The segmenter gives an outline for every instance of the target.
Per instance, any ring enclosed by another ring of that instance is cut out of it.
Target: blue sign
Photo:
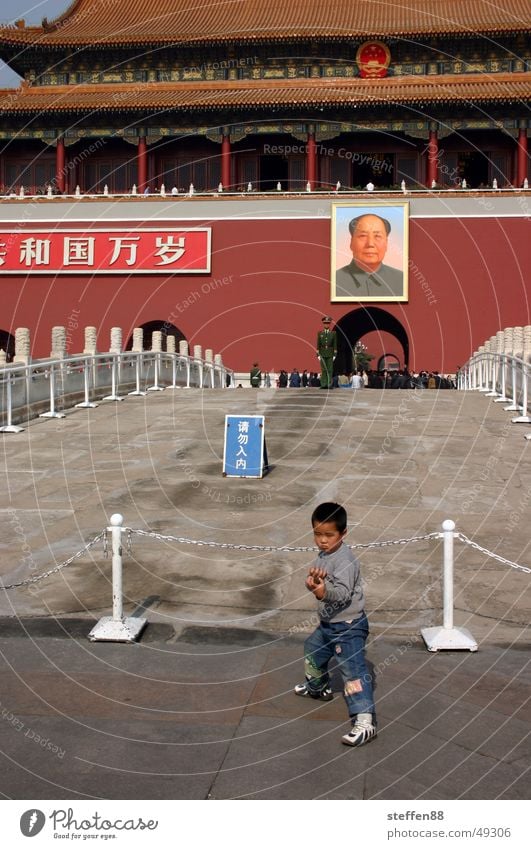
[[[223,475],[231,477],[250,477],[261,478],[268,469],[267,452],[265,443],[264,416],[256,415],[226,415],[225,420],[225,432],[223,466]]]

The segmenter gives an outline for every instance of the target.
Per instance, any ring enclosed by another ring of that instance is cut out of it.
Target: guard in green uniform
[[[336,332],[330,330],[330,324],[332,320],[330,316],[324,316],[322,319],[324,329],[318,332],[317,337],[317,354],[320,360],[321,370],[321,389],[332,389],[333,362],[337,354],[337,336]]]
[[[250,371],[250,381],[251,387],[255,388],[259,388],[261,384],[261,373],[259,365],[256,361],[252,367]]]

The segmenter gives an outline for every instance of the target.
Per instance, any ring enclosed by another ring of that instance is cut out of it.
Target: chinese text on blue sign
[[[231,477],[262,477],[267,468],[267,454],[265,445],[264,424],[264,416],[252,415],[226,415],[225,420],[225,435],[224,446],[223,475]]]

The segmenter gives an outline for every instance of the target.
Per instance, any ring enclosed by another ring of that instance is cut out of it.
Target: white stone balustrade
[[[66,328],[63,326],[52,326],[51,343],[51,348],[50,357],[53,359],[63,359],[66,355]]]
[[[520,326],[513,328],[513,355],[518,358],[522,358],[523,352],[523,336],[524,328]]]
[[[13,362],[16,363],[28,364],[30,361],[30,332],[28,328],[17,328],[15,331],[15,353]]]
[[[139,353],[143,351],[143,328],[139,327],[133,328],[133,343],[132,348],[133,352]]]
[[[110,344],[109,353],[122,353],[122,329],[119,327],[112,327],[110,335]]]
[[[84,337],[85,341],[83,353],[90,355],[95,355],[97,352],[97,328],[92,326],[86,326],[84,332]]]

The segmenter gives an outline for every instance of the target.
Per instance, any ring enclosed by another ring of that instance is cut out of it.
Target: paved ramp
[[[110,562],[100,546],[38,584],[1,594],[2,706],[14,719],[0,723],[3,749],[16,767],[1,791],[17,798],[123,797],[200,798],[317,798],[525,798],[523,776],[529,762],[529,676],[526,632],[531,604],[529,577],[468,546],[456,544],[456,623],[467,626],[481,645],[478,653],[430,655],[418,637],[420,626],[441,624],[441,544],[433,539],[367,549],[361,553],[372,632],[368,655],[375,669],[380,728],[379,739],[357,752],[337,743],[345,727],[345,709],[339,694],[330,705],[309,705],[289,692],[300,676],[303,638],[313,625],[313,603],[302,584],[311,554],[203,548],[135,536],[123,563],[127,614],[144,605],[149,625],[139,646],[90,644],[85,638],[94,620],[111,610]],[[70,412],[62,422],[35,420],[23,434],[3,436],[3,508],[0,514],[1,573],[5,584],[36,575],[69,557],[99,533],[113,512],[123,513],[126,525],[180,537],[281,547],[312,545],[308,516],[320,500],[341,500],[350,516],[349,542],[371,543],[427,535],[451,517],[462,532],[486,548],[516,562],[531,565],[528,528],[531,499],[530,445],[500,406],[474,393],[441,392],[277,390],[189,391],[181,389]],[[225,479],[221,474],[224,415],[228,413],[264,413],[271,473],[262,480]]]

